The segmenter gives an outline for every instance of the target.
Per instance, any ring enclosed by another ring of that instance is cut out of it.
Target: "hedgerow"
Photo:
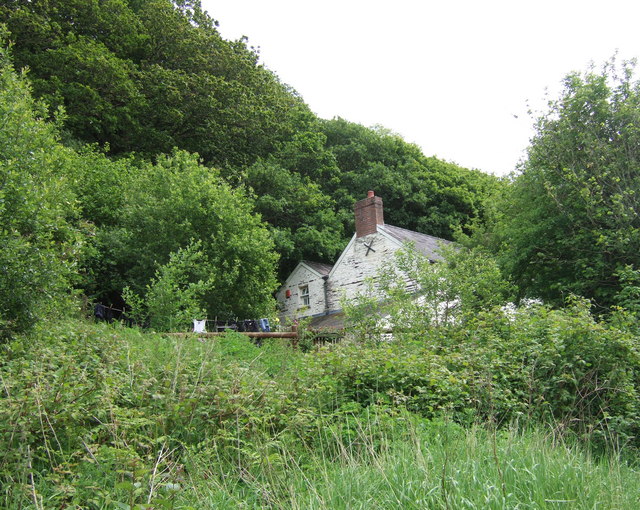
[[[550,427],[562,437],[573,437],[592,448],[623,447],[631,458],[638,447],[638,339],[631,333],[597,321],[589,315],[587,304],[578,302],[565,310],[552,310],[540,305],[524,309],[509,317],[500,310],[481,313],[463,325],[400,333],[391,341],[360,340],[354,338],[303,353],[275,340],[259,347],[237,333],[214,340],[168,337],[114,326],[67,322],[37,326],[35,331],[3,345],[0,366],[0,475],[3,507],[155,508],[160,506],[186,508],[199,498],[184,489],[203,483],[203,476],[213,476],[220,491],[230,497],[256,498],[255,506],[268,505],[252,488],[268,486],[284,492],[268,496],[280,502],[289,501],[285,483],[293,469],[306,479],[328,462],[341,462],[346,452],[356,460],[386,454],[390,440],[410,441],[409,424],[444,420],[467,427],[511,428]]]
[[[314,357],[313,363],[336,379],[341,398],[362,403],[384,402],[391,405],[402,405],[426,418],[448,413],[461,423],[490,420],[498,424],[505,424],[520,420],[551,423],[589,438],[638,446],[640,361],[638,337],[634,333],[597,320],[591,315],[588,302],[575,300],[569,307],[558,311],[542,305],[525,307],[510,315],[501,308],[480,312],[465,322],[395,332],[393,341],[372,341],[370,336],[324,350]],[[362,349],[362,342],[368,342],[367,348]]]

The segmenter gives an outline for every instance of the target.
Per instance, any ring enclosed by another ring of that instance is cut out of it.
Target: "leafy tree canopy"
[[[240,188],[233,190],[213,170],[201,165],[195,155],[178,151],[172,155],[160,157],[156,164],[141,164],[134,172],[124,173],[128,184],[119,191],[122,195],[118,211],[98,233],[96,241],[98,256],[92,265],[97,283],[97,291],[107,298],[108,291],[117,296],[124,286],[130,286],[135,293],[144,294],[159,268],[170,262],[174,254],[198,241],[198,260],[202,267],[191,275],[207,273],[212,283],[202,295],[201,307],[212,317],[250,317],[264,314],[271,310],[272,302],[271,294],[276,286],[275,270],[277,259],[270,234],[259,217],[253,213],[253,203]],[[168,269],[160,270],[160,275],[176,274]]]
[[[469,170],[433,157],[426,157],[417,146],[406,142],[400,137],[383,128],[368,128],[337,118],[322,122],[322,130],[327,139],[326,147],[333,155],[340,170],[340,178],[327,182],[324,189],[335,197],[339,207],[349,216],[348,231],[353,231],[353,217],[350,212],[355,202],[365,196],[367,191],[372,189],[385,200],[385,221],[391,224],[452,240],[456,232],[467,229],[471,223],[484,218],[484,201],[489,192],[497,186],[496,178],[476,170]]]
[[[53,110],[64,105],[68,115],[66,126],[72,137],[87,142],[108,143],[113,154],[136,151],[149,155],[169,152],[175,147],[198,153],[209,163],[218,166],[240,166],[252,163],[258,156],[265,156],[314,118],[299,96],[258,63],[258,55],[242,41],[226,42],[216,30],[216,22],[203,12],[198,1],[144,0],[49,0],[45,2],[15,0],[0,6],[0,21],[7,24],[15,44],[15,64],[19,67],[29,66],[36,96],[44,98]]]
[[[342,223],[335,209],[335,202],[330,195],[323,193],[320,186],[310,178],[284,168],[272,158],[268,160],[258,162],[247,169],[246,182],[255,192],[255,208],[269,224],[276,246],[277,252],[281,255],[280,276],[284,279],[300,260],[307,259],[332,263],[345,246],[345,234]]]
[[[28,329],[36,320],[69,307],[68,299],[82,251],[82,240],[77,222],[78,212],[76,201],[66,176],[72,171],[75,158],[72,151],[62,146],[58,141],[55,126],[42,121],[43,106],[32,99],[27,81],[12,68],[8,50],[4,47],[3,36],[7,34],[0,33],[0,304],[0,338]]]
[[[638,194],[640,190],[640,83],[634,79],[634,66],[628,62],[620,66],[606,64],[600,73],[593,68],[583,74],[571,73],[564,80],[564,88],[559,98],[549,102],[549,111],[541,116],[536,123],[536,132],[520,173],[514,177],[509,194],[502,197],[496,210],[494,229],[489,241],[500,255],[502,265],[521,289],[523,295],[539,297],[560,304],[569,293],[585,296],[604,309],[615,303],[622,286],[620,274],[626,267],[638,267],[640,248],[640,227]]]
[[[425,157],[418,147],[382,128],[369,128],[337,118],[329,121],[320,120],[308,131],[297,133],[268,158],[261,160],[247,170],[243,180],[256,193],[258,210],[273,227],[278,249],[282,256],[281,276],[285,276],[300,259],[305,258],[332,263],[346,244],[346,239],[354,230],[353,204],[365,196],[368,190],[374,189],[385,201],[385,221],[391,224],[449,239],[469,229],[472,224],[484,221],[485,198],[500,185],[496,178],[478,171],[465,169],[432,157]]]

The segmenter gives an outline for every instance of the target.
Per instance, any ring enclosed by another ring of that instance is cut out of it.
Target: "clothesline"
[[[260,319],[251,319],[222,321],[217,319],[208,319],[193,319],[193,331],[201,333],[207,331],[207,325],[214,324],[215,331],[225,331],[230,330],[242,332],[257,332],[261,331],[266,332],[270,332],[270,327],[268,319],[264,318]]]
[[[93,308],[93,313],[95,318],[104,321],[111,322],[114,320],[120,320],[125,321],[126,324],[130,326],[137,324],[132,318],[126,315],[126,311],[123,306],[123,309],[115,308],[111,306],[107,306],[99,303],[96,303]]]
[[[207,332],[207,325],[210,330],[217,332],[224,331],[253,332],[269,332],[271,331],[268,319],[264,318],[260,319],[226,320],[220,320],[217,316],[214,320],[206,318],[193,320],[194,327],[193,332]],[[123,320],[130,325],[138,324],[132,318],[126,315],[126,306],[121,309],[96,303],[93,308],[94,318],[110,322],[117,320]]]

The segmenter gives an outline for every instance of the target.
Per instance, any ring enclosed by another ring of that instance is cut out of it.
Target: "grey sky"
[[[203,6],[220,24],[220,33],[229,40],[247,35],[250,45],[260,48],[262,62],[301,94],[314,112],[325,119],[337,116],[369,126],[379,123],[422,147],[425,154],[500,175],[511,171],[522,156],[532,132],[532,120],[527,114],[527,102],[536,110],[544,109],[546,87],[554,97],[559,90],[562,77],[572,70],[585,70],[591,60],[599,65],[618,51],[619,60],[640,56],[640,39],[637,28],[640,12],[640,2],[613,0],[598,2],[589,0],[483,1],[352,0],[312,2],[297,0],[203,0]]]

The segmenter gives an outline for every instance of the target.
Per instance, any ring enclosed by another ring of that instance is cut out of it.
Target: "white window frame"
[[[299,287],[299,294],[301,306],[306,307],[310,306],[310,299],[309,286],[307,285],[303,285]]]

